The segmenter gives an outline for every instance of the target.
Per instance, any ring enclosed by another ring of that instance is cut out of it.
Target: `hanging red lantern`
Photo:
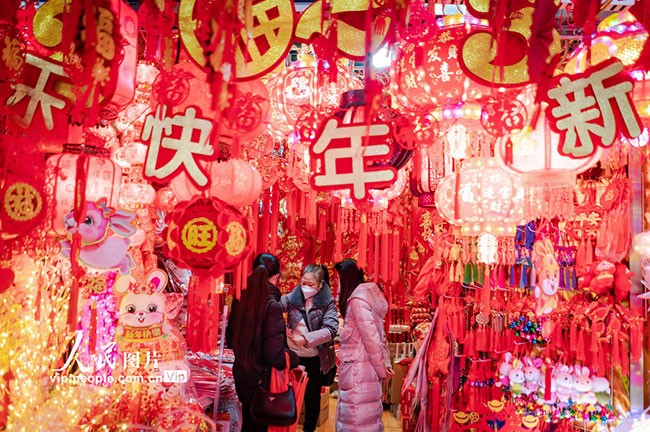
[[[462,44],[472,26],[466,25],[440,26],[424,40],[410,40],[398,48],[394,77],[391,87],[398,103],[407,109],[456,104],[462,102],[480,100],[490,93],[489,87],[474,82],[463,72],[459,60]]]
[[[206,171],[211,182],[205,193],[208,197],[217,198],[233,206],[238,207],[249,205],[259,197],[262,189],[262,179],[260,173],[249,162],[238,159],[231,159],[224,162],[210,162],[206,164]],[[182,172],[171,181],[171,186],[180,201],[186,201],[197,195],[201,195],[202,191],[196,188],[189,178],[186,173]]]
[[[447,176],[440,182],[436,191],[435,199],[436,207],[445,220],[453,224],[461,226],[462,234],[467,235],[477,235],[484,232],[499,236],[514,236],[516,226],[525,223],[526,219],[522,210],[523,192],[519,178],[505,171],[499,167],[495,158],[474,158],[465,161],[458,171]]]
[[[451,167],[447,168],[450,162],[448,153],[445,153],[445,147],[441,141],[430,144],[423,143],[414,150],[413,157],[413,167],[410,180],[410,189],[413,195],[417,197],[419,206],[428,208],[435,207],[435,192],[438,185],[445,176],[447,172],[451,172]]]
[[[56,234],[62,235],[66,234],[64,218],[74,207],[75,184],[80,180],[76,178],[78,158],[83,158],[86,165],[86,171],[88,175],[86,182],[85,198],[87,202],[95,202],[106,198],[108,207],[118,207],[121,179],[121,168],[109,158],[110,154],[108,150],[94,147],[68,144],[64,146],[65,153],[52,156],[46,161],[47,183],[52,188],[47,191],[49,206],[51,204],[52,228]]]
[[[171,212],[168,217],[168,227],[165,237],[166,241],[164,246],[165,254],[179,264],[186,267],[210,276],[218,276],[227,271],[234,269],[248,253],[250,249],[250,236],[246,217],[235,208],[215,198],[198,198],[192,201],[180,203],[175,211]]]
[[[152,95],[155,102],[173,107],[173,113],[182,112],[189,106],[198,106],[205,117],[215,119],[220,117],[218,112],[213,109],[213,98],[207,75],[199,66],[192,62],[187,61],[176,64],[169,73],[161,73],[154,83]],[[259,80],[244,82],[233,84],[228,104],[229,108],[221,117],[220,134],[224,136],[235,137],[240,141],[253,139],[264,132],[266,119],[269,111],[269,95],[265,85]]]
[[[537,124],[532,128],[526,128],[522,131],[499,138],[495,145],[495,156],[502,168],[511,173],[521,175],[525,194],[524,211],[532,218],[550,218],[559,217],[566,220],[573,212],[576,175],[587,170],[598,162],[603,151],[602,146],[597,146],[595,152],[587,158],[576,159],[560,154],[560,135],[551,130],[544,115],[540,114]]]
[[[319,124],[321,119],[327,116],[328,112],[337,108],[341,94],[349,90],[362,88],[363,84],[346,70],[341,68],[337,72],[337,81],[330,81],[328,73],[319,72],[313,59],[310,61],[298,62],[280,73],[269,78],[266,83],[271,101],[271,111],[269,119],[269,128],[275,135],[284,138],[296,131],[300,136],[305,138],[315,133],[315,125]],[[310,129],[310,124],[313,130],[298,130],[299,128]]]

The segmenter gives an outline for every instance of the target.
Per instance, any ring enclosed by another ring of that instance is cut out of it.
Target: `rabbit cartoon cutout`
[[[199,405],[189,397],[187,382],[191,371],[185,359],[186,348],[182,335],[173,323],[183,303],[183,295],[178,293],[166,293],[164,289],[168,282],[168,275],[158,268],[149,273],[144,284],[139,283],[133,276],[122,276],[117,279],[114,289],[119,307],[119,316],[116,337],[120,363],[115,370],[125,376],[134,375],[145,377],[136,393],[130,393],[130,397],[139,400],[139,417],[136,422],[151,425],[174,420],[173,413],[183,408],[193,419],[191,424],[198,424],[203,414]],[[168,379],[171,374],[175,379]]]
[[[161,361],[168,361],[182,359],[184,355],[185,349],[182,336],[176,327],[170,323],[176,316],[180,310],[183,300],[183,295],[175,293],[165,294],[164,289],[168,281],[167,275],[163,270],[156,269],[149,274],[144,285],[139,284],[132,276],[121,276],[115,283],[115,291],[119,296],[119,318],[116,333],[118,346],[122,352],[141,352],[145,355],[151,356],[155,351]]]
[[[121,274],[127,275],[134,266],[133,260],[128,251],[130,242],[129,237],[136,233],[136,229],[132,224],[136,217],[135,213],[109,207],[106,199],[102,198],[96,202],[87,202],[86,216],[82,224],[77,224],[71,211],[64,219],[65,230],[70,234],[80,233],[82,242],[79,259],[82,263],[92,268],[105,270],[110,269],[118,269]],[[61,244],[63,256],[70,257],[72,245],[71,240],[63,240]]]
[[[535,287],[535,296],[537,300],[536,315],[539,316],[550,314],[558,305],[558,296],[560,267],[554,255],[554,250],[553,245],[550,239],[538,240],[534,245],[534,263],[537,279],[537,283]]]

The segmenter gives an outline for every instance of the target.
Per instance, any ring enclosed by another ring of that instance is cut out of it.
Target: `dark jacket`
[[[234,347],[233,342],[237,335],[237,325],[254,325],[261,326],[262,339],[254,341],[258,344],[257,351],[257,358],[253,370],[246,370],[242,364],[237,361],[237,354],[235,350],[235,362],[233,366],[233,378],[243,386],[255,387],[262,378],[262,384],[265,388],[269,389],[271,367],[284,371],[286,365],[285,351],[289,353],[291,368],[299,366],[299,360],[296,354],[287,348],[285,323],[282,313],[282,308],[279,302],[282,295],[276,286],[270,285],[268,299],[266,305],[266,312],[262,322],[254,323],[239,323],[241,303],[237,300],[233,300],[232,308],[226,332],[226,342],[229,347]]]
[[[335,355],[332,347],[334,339],[338,331],[339,320],[337,307],[328,284],[323,281],[323,287],[313,298],[312,307],[307,314],[305,307],[305,298],[299,285],[292,292],[282,297],[281,304],[284,311],[288,312],[287,325],[290,329],[294,330],[300,321],[304,320],[310,332],[305,335],[309,346],[317,346],[321,371],[325,375],[335,364]]]

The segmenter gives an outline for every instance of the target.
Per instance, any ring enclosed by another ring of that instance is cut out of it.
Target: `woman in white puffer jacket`
[[[339,306],[344,319],[344,324],[340,334],[340,346],[339,392],[336,423],[336,431],[341,432],[382,432],[384,428],[382,421],[383,408],[381,401],[382,392],[381,380],[391,377],[394,373],[391,367],[388,347],[383,326],[383,320],[388,310],[388,303],[381,289],[375,283],[363,283],[363,273],[356,265],[356,261],[347,259],[335,267],[339,273],[341,285]]]

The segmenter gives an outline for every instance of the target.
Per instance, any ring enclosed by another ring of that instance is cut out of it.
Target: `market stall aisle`
[[[322,425],[317,428],[317,432],[335,432],[336,428],[336,409],[338,400],[331,396],[329,406],[329,415],[326,421]],[[401,420],[393,416],[389,410],[385,410],[383,414],[382,418],[386,432],[402,432]],[[298,432],[302,432],[302,425],[298,425]]]

